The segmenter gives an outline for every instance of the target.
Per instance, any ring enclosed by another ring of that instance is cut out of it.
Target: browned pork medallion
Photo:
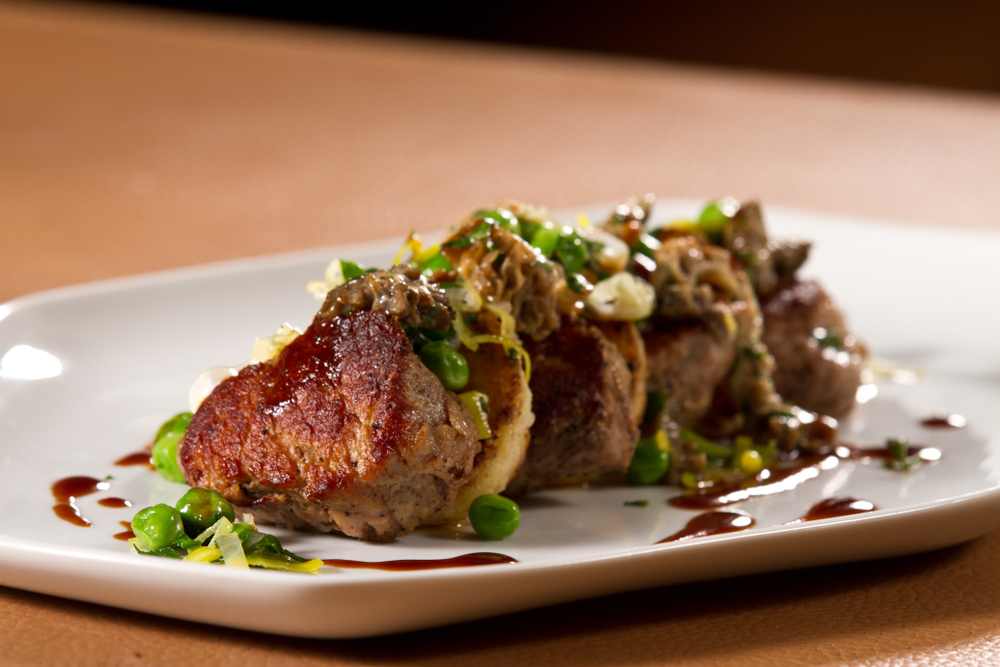
[[[444,293],[413,271],[398,267],[392,271],[367,274],[331,291],[311,326],[270,361],[249,366],[217,387],[199,408],[179,448],[179,461],[190,485],[216,489],[235,505],[245,507],[258,519],[295,528],[339,532],[369,540],[386,541],[405,534],[452,501],[467,481],[480,447],[472,414],[415,355],[402,324],[447,330],[453,316]]]

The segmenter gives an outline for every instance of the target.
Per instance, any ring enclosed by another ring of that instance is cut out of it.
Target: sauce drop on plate
[[[324,559],[323,564],[333,567],[355,569],[374,569],[390,571],[411,571],[489,565],[517,563],[515,559],[502,554],[486,552],[478,552],[447,559],[427,560],[403,560],[376,562],[371,562],[335,559]]]
[[[104,498],[97,501],[99,505],[111,508],[127,508],[132,506],[131,502],[125,499],[116,497],[111,497],[107,498]]]
[[[70,503],[60,502],[53,506],[53,510],[60,519],[81,527],[92,527],[91,522],[82,516],[79,510],[75,505]]]
[[[947,428],[959,429],[967,427],[967,420],[964,416],[957,414],[938,414],[920,421],[920,425],[926,428]]]
[[[770,495],[792,489],[804,482],[819,476],[822,471],[836,467],[839,463],[838,457],[834,455],[824,456],[802,456],[794,461],[776,468],[763,470],[746,484],[735,483],[718,485],[704,489],[683,494],[670,499],[669,504],[682,509],[711,509],[745,501],[755,497]]]
[[[128,521],[122,521],[118,522],[127,530],[113,535],[114,539],[123,541],[127,541],[135,537],[135,535],[131,527],[131,523]]]
[[[832,497],[816,503],[799,521],[809,521],[846,516],[870,512],[878,508],[871,502],[850,497]]]
[[[756,523],[754,519],[746,513],[731,511],[714,511],[701,514],[690,520],[684,529],[656,543],[659,544],[682,540],[741,531],[750,528]]]
[[[151,455],[149,451],[140,451],[128,455],[114,462],[115,466],[124,466],[145,465],[151,469],[155,469],[151,460]]]

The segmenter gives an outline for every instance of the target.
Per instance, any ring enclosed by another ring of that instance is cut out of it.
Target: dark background
[[[592,0],[446,4],[440,3],[329,2],[325,3],[285,2],[256,7],[245,2],[176,0],[133,2],[119,3],[165,6],[184,10],[249,16],[260,19],[356,27],[367,29],[618,54],[676,61],[994,92],[1000,92],[1000,2],[965,0],[938,2],[891,0],[816,2],[809,0],[720,0],[694,1]]]

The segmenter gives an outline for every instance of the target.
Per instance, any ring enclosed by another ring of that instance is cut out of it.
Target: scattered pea
[[[175,482],[184,483],[185,479],[177,460],[177,453],[178,445],[184,435],[184,431],[172,430],[157,439],[152,448],[151,456],[154,467],[164,478]]]
[[[508,537],[514,533],[519,526],[521,519],[519,507],[514,501],[496,494],[485,494],[476,498],[472,503],[469,510],[469,518],[473,527],[478,534],[486,539],[497,540]]]
[[[190,423],[193,414],[190,412],[183,412],[172,417],[162,424],[154,438],[154,442],[170,432],[177,432],[184,433]]]
[[[213,490],[201,488],[192,488],[177,501],[176,508],[180,515],[187,535],[193,538],[217,522],[220,518],[224,517],[231,521],[235,521],[235,511],[229,502],[220,494]]]
[[[558,229],[543,226],[537,230],[529,241],[531,245],[540,250],[543,255],[547,257],[551,257],[559,240],[560,232]]]
[[[184,535],[184,525],[180,514],[175,508],[165,504],[159,504],[154,506],[145,508],[136,513],[132,520],[131,525],[132,530],[145,548],[150,551],[156,551],[171,545]]]
[[[662,448],[656,438],[646,438],[639,441],[637,445],[627,472],[628,480],[635,485],[649,485],[654,484],[662,478],[669,468],[671,460],[670,451]]]

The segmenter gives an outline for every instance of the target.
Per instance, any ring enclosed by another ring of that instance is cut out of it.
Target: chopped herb
[[[365,274],[375,271],[375,269],[364,269],[357,264],[346,260],[341,260],[342,273],[345,281],[348,281]]]
[[[643,426],[657,426],[660,420],[667,401],[667,393],[659,389],[655,389],[647,392],[647,401],[645,410],[642,421]]]
[[[590,284],[588,280],[580,273],[575,273],[567,276],[567,284],[571,291],[578,294],[585,293]]]
[[[743,348],[741,352],[745,357],[759,361],[764,361],[767,357],[768,353],[766,348],[761,345],[755,345],[755,346]]]
[[[818,327],[813,330],[812,335],[818,342],[820,346],[833,348],[840,350],[844,350],[844,342],[842,337],[838,334],[821,327]]]
[[[886,441],[886,447],[890,454],[894,458],[884,460],[884,466],[890,469],[898,471],[908,471],[920,465],[924,461],[917,455],[909,456],[909,441],[904,437],[897,438],[888,438]]]
[[[645,507],[648,506],[649,502],[648,500],[634,500],[632,501],[626,501],[623,503],[625,507],[626,506]]]
[[[640,254],[654,259],[656,251],[661,247],[661,242],[653,236],[647,233],[643,233],[639,237],[633,249],[633,254]]]
[[[695,446],[698,451],[713,459],[720,459],[728,461],[732,456],[733,450],[718,444],[688,429],[682,429],[680,433],[682,438]]]

